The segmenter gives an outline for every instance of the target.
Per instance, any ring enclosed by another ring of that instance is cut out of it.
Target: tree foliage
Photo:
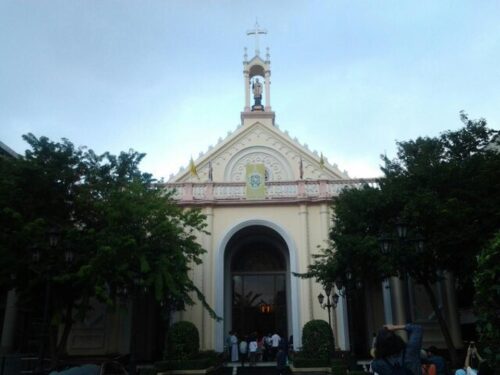
[[[500,231],[478,256],[477,261],[478,270],[474,277],[475,294],[474,301],[474,308],[478,318],[478,328],[480,343],[482,347],[482,352],[489,361],[492,368],[497,368],[500,363],[500,353],[497,348],[500,348]]]
[[[423,285],[434,308],[449,347],[454,348],[431,285],[440,279],[443,271],[449,271],[464,281],[475,272],[475,258],[479,251],[500,227],[500,153],[488,147],[496,133],[488,128],[485,120],[470,120],[465,113],[461,113],[463,127],[455,131],[448,131],[437,137],[420,137],[415,140],[397,143],[398,149],[396,158],[382,157],[384,177],[380,179],[377,187],[365,186],[358,190],[344,190],[334,202],[334,215],[329,246],[318,254],[305,277],[313,277],[323,284],[338,282],[351,287],[357,281],[380,281],[388,277],[409,275],[416,282]],[[393,248],[389,255],[382,256],[377,240],[381,234],[391,232],[398,218],[404,218],[412,230],[408,236],[415,239],[418,234],[425,238],[425,247],[420,251],[409,241]]]
[[[196,240],[196,235],[205,231],[205,217],[197,210],[184,210],[173,201],[170,194],[164,191],[149,174],[140,171],[139,165],[144,155],[131,150],[115,156],[109,153],[99,155],[85,148],[76,148],[70,141],[54,142],[45,137],[37,138],[32,133],[23,137],[31,147],[23,159],[0,159],[0,226],[0,264],[10,266],[0,268],[0,280],[4,289],[16,287],[22,302],[32,305],[41,305],[44,287],[50,282],[50,318],[53,328],[64,322],[65,328],[58,350],[53,349],[53,354],[62,351],[74,317],[83,319],[90,308],[92,298],[113,305],[118,294],[139,288],[148,290],[165,309],[177,309],[193,303],[192,294],[196,296],[214,317],[214,313],[188,275],[192,264],[199,264],[204,250]],[[47,235],[54,227],[60,232],[60,241],[56,247],[50,247]],[[65,263],[64,250],[72,250],[75,256],[73,263]],[[40,253],[40,262],[34,262],[31,255],[35,250]]]

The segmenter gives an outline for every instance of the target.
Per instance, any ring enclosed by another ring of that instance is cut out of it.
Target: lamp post
[[[420,257],[424,251],[425,241],[422,235],[418,234],[413,238],[408,238],[408,225],[405,221],[398,219],[395,226],[396,238],[389,235],[382,235],[378,238],[381,254],[386,257],[390,256],[394,249],[398,250],[401,254],[398,254],[398,261],[402,265],[403,273],[405,308],[406,322],[411,321],[411,316],[408,279],[408,274],[407,269],[411,266],[414,256]],[[413,243],[415,251],[411,253],[407,252],[403,253],[402,250],[410,246]]]
[[[48,327],[49,323],[50,305],[52,289],[51,277],[52,267],[51,261],[55,258],[50,254],[56,251],[59,246],[61,235],[61,231],[56,227],[52,227],[47,233],[50,253],[45,256],[46,267],[41,271],[46,278],[45,285],[42,325],[42,329],[40,339],[38,370],[42,374],[44,370],[43,362],[45,358],[46,346],[46,341],[47,337],[50,333]],[[38,247],[34,246],[32,249],[32,259],[33,263],[38,264],[42,259],[41,253]],[[74,259],[74,252],[70,249],[64,249],[64,260],[68,265],[72,263]]]
[[[340,296],[342,296],[347,304],[347,308],[348,312],[347,317],[348,332],[349,344],[349,349],[351,353],[354,353],[355,344],[355,340],[353,323],[353,316],[354,312],[352,307],[355,296],[357,290],[362,288],[363,284],[361,280],[356,280],[355,276],[350,266],[347,266],[344,273],[343,272],[343,277],[339,277],[335,280],[335,284]]]
[[[321,292],[318,296],[318,301],[321,307],[321,308],[325,309],[326,308],[328,312],[328,319],[329,325],[333,333],[333,329],[331,321],[331,308],[335,309],[338,303],[339,299],[339,295],[335,292],[332,296],[331,294],[332,290],[332,285],[327,283],[324,287],[324,291],[326,295],[326,300],[325,302],[325,297]]]

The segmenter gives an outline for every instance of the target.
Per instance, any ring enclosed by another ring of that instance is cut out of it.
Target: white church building
[[[177,313],[175,319],[191,321],[199,328],[201,349],[222,351],[227,333],[232,330],[245,334],[257,331],[263,334],[276,330],[288,337],[292,335],[295,348],[300,348],[302,326],[313,318],[328,321],[327,311],[320,306],[317,296],[325,291],[314,280],[297,278],[294,274],[306,272],[318,248],[326,245],[331,224],[335,199],[344,188],[355,188],[375,180],[352,179],[334,164],[330,164],[320,153],[314,152],[277,126],[271,103],[271,66],[269,52],[262,58],[257,47],[254,56],[249,59],[245,51],[243,66],[243,87],[245,94],[240,125],[231,133],[170,179],[165,185],[165,189],[175,189],[174,199],[183,207],[200,209],[207,217],[207,234],[200,234],[198,239],[206,251],[202,264],[193,268],[191,277],[222,320],[217,322],[198,304]],[[348,299],[341,295],[331,317],[337,347],[342,350],[354,350],[360,355],[367,355],[373,333],[385,323],[403,323],[410,319],[425,325],[425,343],[444,347],[443,339],[423,291],[417,286],[405,285],[397,278],[380,285],[365,285]],[[68,345],[69,354],[127,353],[130,347],[130,327],[130,314],[101,312],[107,317],[78,324],[73,330]],[[455,306],[453,284],[448,280],[437,286],[438,297],[448,319],[455,344],[461,345],[460,329]],[[410,291],[409,306],[404,306],[405,287]]]

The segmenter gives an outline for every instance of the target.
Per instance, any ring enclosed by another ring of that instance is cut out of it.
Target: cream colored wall
[[[203,258],[203,264],[194,267],[191,275],[198,288],[203,291],[209,304],[214,308],[216,300],[216,293],[224,293],[216,289],[215,280],[216,245],[220,243],[224,235],[237,224],[245,221],[258,219],[273,222],[287,231],[291,236],[297,248],[297,272],[306,272],[311,260],[311,254],[319,252],[317,246],[325,246],[328,233],[328,219],[330,215],[327,203],[309,205],[304,204],[244,206],[236,207],[207,207],[202,210],[207,216],[208,230],[212,235],[201,235],[198,239],[207,251]],[[299,323],[300,329],[308,321],[312,319],[321,319],[328,320],[326,311],[321,309],[317,301],[317,296],[321,291],[321,287],[311,280],[299,279],[300,319]],[[178,319],[192,321],[199,329],[202,349],[213,349],[215,345],[215,321],[209,317],[199,302],[178,315]]]

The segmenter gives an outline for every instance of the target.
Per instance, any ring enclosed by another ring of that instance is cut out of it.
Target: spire
[[[270,78],[271,76],[269,48],[266,49],[265,60],[259,56],[259,35],[266,35],[268,31],[260,27],[256,20],[254,29],[249,30],[245,33],[255,37],[255,56],[248,60],[247,48],[244,49],[243,62],[243,70],[245,93],[245,106],[242,115],[242,124],[254,123],[257,120],[263,123],[267,123],[272,126],[274,125],[274,113],[272,110],[270,102]],[[251,105],[251,97],[253,98],[255,104]]]

